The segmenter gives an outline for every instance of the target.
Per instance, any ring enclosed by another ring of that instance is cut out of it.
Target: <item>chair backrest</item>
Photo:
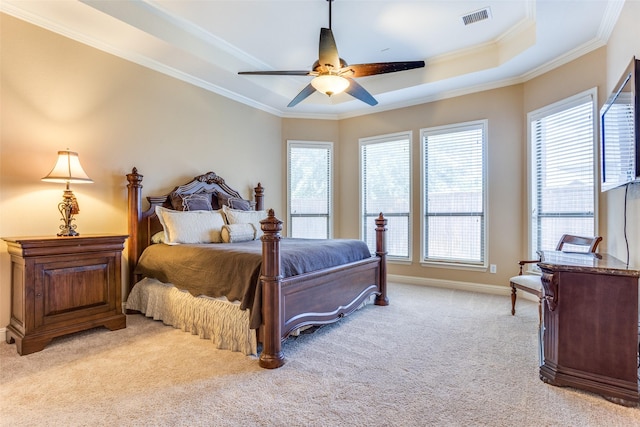
[[[597,247],[602,239],[603,238],[599,236],[593,237],[587,237],[565,234],[561,238],[556,248],[557,251],[561,251],[565,244],[574,246],[578,246],[585,247],[585,252],[590,252],[592,253],[596,251]]]

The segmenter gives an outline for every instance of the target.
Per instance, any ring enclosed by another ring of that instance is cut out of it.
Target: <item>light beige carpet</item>
[[[538,379],[537,304],[519,300],[517,316],[511,316],[509,297],[395,284],[390,284],[390,307],[368,306],[340,322],[287,341],[284,346],[288,364],[277,370],[261,370],[255,358],[217,349],[210,342],[139,315],[128,316],[128,328],[118,331],[97,329],[54,340],[44,351],[21,357],[16,354],[14,345],[0,343],[0,424],[4,426],[455,426],[640,426],[640,409],[618,406],[590,393],[547,385]]]

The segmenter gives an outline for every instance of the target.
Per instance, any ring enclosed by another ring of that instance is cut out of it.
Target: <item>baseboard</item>
[[[0,337],[2,341],[2,342],[6,342],[6,328],[0,328]]]
[[[388,274],[387,278],[389,282],[395,282],[414,285],[434,287],[482,293],[506,296],[511,296],[511,288],[507,286],[492,285],[479,283],[455,281],[449,280],[437,279],[418,277]],[[518,292],[518,298],[523,298],[531,301],[538,302],[538,298],[533,295],[523,292]]]

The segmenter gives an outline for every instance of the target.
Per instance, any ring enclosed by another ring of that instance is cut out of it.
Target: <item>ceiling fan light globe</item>
[[[342,77],[335,75],[326,74],[315,77],[311,82],[311,84],[316,90],[329,96],[340,93],[344,91],[348,88],[349,84],[348,80]]]

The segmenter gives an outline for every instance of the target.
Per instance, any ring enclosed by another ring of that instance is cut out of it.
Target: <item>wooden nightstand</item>
[[[126,319],[121,306],[121,255],[127,235],[83,235],[74,237],[15,237],[5,238],[11,258],[11,317],[6,334],[6,343],[16,343],[18,354],[25,355],[42,350],[55,337],[101,326],[114,330],[126,327]]]

